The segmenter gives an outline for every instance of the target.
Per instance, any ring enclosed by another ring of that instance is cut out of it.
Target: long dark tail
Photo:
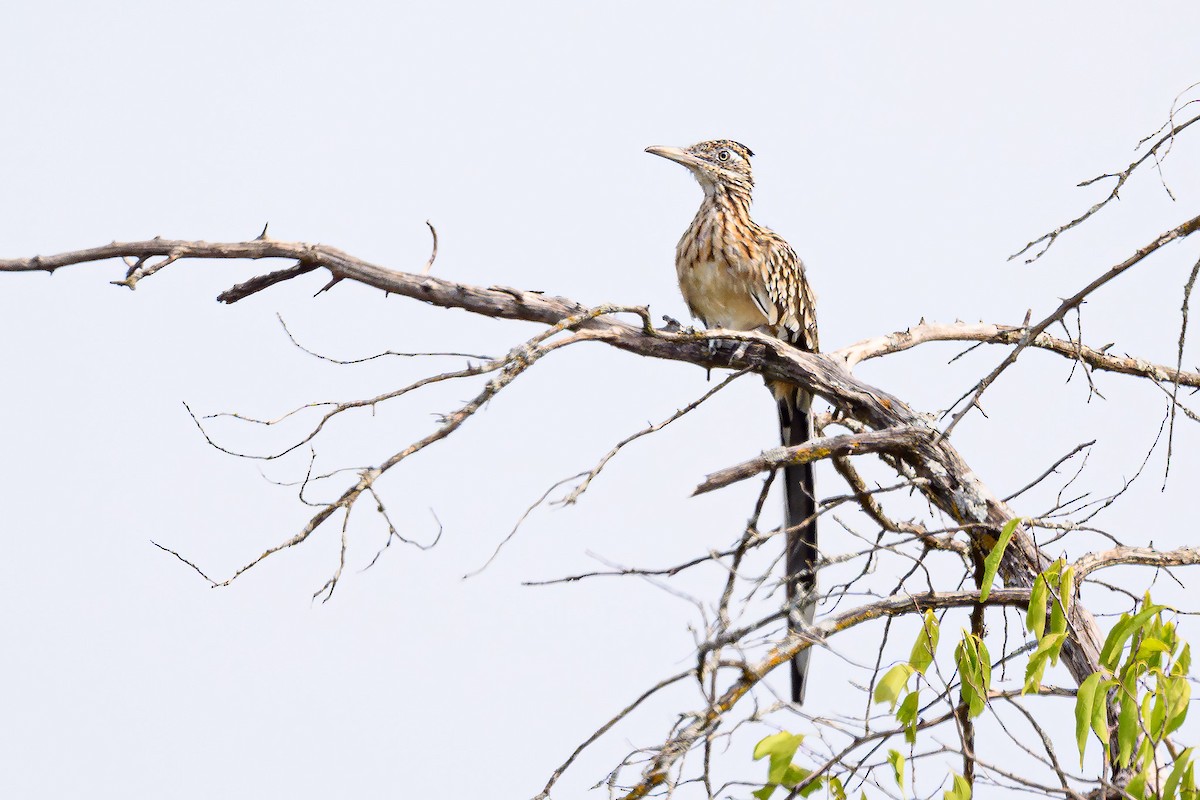
[[[800,630],[799,618],[809,625],[814,621],[816,602],[816,577],[814,569],[817,557],[816,495],[812,463],[785,467],[785,523],[787,528],[785,562],[788,607],[792,609],[789,618],[789,630]],[[786,391],[773,385],[779,409],[782,442],[786,446],[797,446],[813,437],[813,427],[810,396],[791,387]],[[811,649],[807,648],[794,658],[790,667],[792,702],[802,703],[804,699]],[[800,603],[799,608],[793,608],[798,599]]]

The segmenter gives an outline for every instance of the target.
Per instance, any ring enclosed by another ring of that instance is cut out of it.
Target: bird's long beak
[[[700,163],[699,159],[682,149],[677,147],[667,146],[652,146],[645,148],[645,152],[660,156],[684,165],[690,167]]]

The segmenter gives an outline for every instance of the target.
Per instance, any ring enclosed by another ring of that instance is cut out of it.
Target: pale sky
[[[0,30],[0,257],[27,256],[150,237],[220,240],[253,239],[267,221],[275,238],[330,244],[394,269],[418,270],[429,254],[428,219],[442,237],[435,273],[447,279],[539,289],[590,303],[634,303],[685,320],[672,265],[674,246],[701,197],[685,170],[643,153],[644,146],[731,137],[756,151],[756,218],[783,234],[809,265],[826,349],[930,319],[1020,323],[1029,307],[1036,317],[1152,237],[1197,213],[1200,139],[1182,140],[1162,169],[1175,203],[1148,170],[1109,208],[1029,267],[1005,256],[1104,196],[1077,182],[1127,165],[1135,142],[1162,124],[1176,94],[1200,79],[1196,2],[1055,4],[579,3],[206,3],[198,5],[63,2],[9,7]],[[345,283],[314,299],[326,276],[311,275],[227,308],[213,301],[222,289],[278,265],[192,262],[173,265],[132,292],[116,286],[120,263],[72,267],[53,275],[0,275],[2,555],[0,793],[7,797],[531,797],[578,743],[649,685],[690,665],[695,608],[645,580],[608,578],[540,589],[520,585],[616,564],[664,567],[734,540],[757,490],[753,483],[691,500],[702,476],[776,444],[773,409],[761,385],[745,379],[691,417],[620,454],[574,508],[538,510],[483,574],[467,580],[550,483],[590,467],[613,443],[704,393],[704,373],[591,346],[548,357],[454,436],[396,470],[382,486],[391,514],[415,540],[443,539],[429,552],[396,545],[362,574],[387,533],[365,504],[352,521],[349,567],[330,603],[309,603],[337,562],[336,526],[215,591],[149,540],[174,548],[219,579],[300,528],[309,512],[281,482],[302,477],[305,456],[269,464],[235,459],[209,448],[184,409],[273,417],[308,401],[369,397],[461,360],[330,366],[294,349],[275,320],[279,313],[303,345],[341,359],[387,350],[501,353],[536,332],[536,326],[471,318]],[[1123,376],[1100,376],[1101,401],[1055,356],[1027,353],[954,436],[967,462],[1002,496],[1022,485],[1078,443],[1097,438],[1082,489],[1106,495],[1137,470],[1163,419],[1162,393]],[[1083,313],[1085,341],[1173,363],[1183,283],[1198,251],[1192,240],[1160,254],[1096,296]],[[1160,449],[1137,484],[1098,521],[1129,544],[1183,545],[1194,529],[1197,430],[1181,426],[1166,492]],[[334,425],[318,443],[318,465],[329,469],[377,462],[419,436],[477,389],[446,385]],[[995,348],[945,366],[959,348],[946,346],[861,366],[859,375],[927,412],[942,409],[1004,356]],[[607,736],[563,781],[557,797],[583,797],[634,746],[653,746],[699,697],[685,690],[653,703]],[[833,654],[817,652],[809,695],[817,712],[860,700]],[[220,420],[210,428],[226,445],[267,453],[300,430],[255,430]],[[671,585],[710,598],[722,577],[714,570]],[[725,757],[750,777],[750,735]],[[833,552],[858,546],[830,523],[822,532]],[[849,655],[878,648],[878,628],[858,644],[838,642]],[[832,471],[818,471],[821,493],[843,492]],[[1140,593],[1150,574],[1124,573]],[[1154,591],[1181,597],[1164,577]]]

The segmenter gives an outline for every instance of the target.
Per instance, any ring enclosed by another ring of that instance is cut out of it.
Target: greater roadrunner
[[[749,214],[753,185],[749,148],[730,140],[703,141],[685,149],[663,146],[650,146],[645,151],[687,166],[703,188],[705,197],[697,214],[676,248],[676,268],[681,291],[692,314],[707,327],[765,331],[803,350],[818,350],[814,295],[806,279],[804,265],[784,239],[753,221]],[[799,609],[789,612],[789,627],[798,628],[796,615],[811,624],[815,610],[816,510],[812,464],[785,468],[787,597],[790,609],[799,601]],[[783,444],[791,447],[812,437],[811,395],[796,386],[779,382],[768,382],[778,406]],[[807,648],[791,662],[792,701],[803,702],[809,655]]]

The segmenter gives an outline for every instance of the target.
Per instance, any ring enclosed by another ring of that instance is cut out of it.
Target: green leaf
[[[1128,783],[1125,788],[1125,793],[1137,800],[1144,800],[1146,796],[1146,773],[1143,771],[1136,774]]]
[[[1026,694],[1036,691],[1039,687],[1047,665],[1059,652],[1066,637],[1066,633],[1059,633],[1055,634],[1047,634],[1039,643],[1038,647],[1030,658],[1027,665],[1025,683],[1021,694]]]
[[[980,686],[982,693],[985,698],[990,690],[991,672],[991,663],[990,654],[984,641],[980,637],[975,637],[978,649],[978,656],[980,668]]]
[[[1140,661],[1148,662],[1152,656],[1159,655],[1165,653],[1169,654],[1171,650],[1170,645],[1160,639],[1152,637],[1148,637],[1143,639],[1138,648],[1135,658]]]
[[[1021,520],[1020,518],[1014,518],[1005,523],[997,540],[984,562],[984,571],[980,586],[980,602],[986,601],[1001,562],[1004,552]]]
[[[802,790],[799,791],[800,796],[806,798],[820,790],[824,782],[824,778],[815,780]],[[805,770],[806,774],[811,774],[811,771]]]
[[[1046,619],[1048,592],[1048,583],[1043,575],[1038,575],[1035,579],[1031,592],[1026,621],[1027,629],[1033,634],[1035,638],[1040,640],[1044,633]]]
[[[752,796],[760,800],[768,800],[779,786],[776,784],[769,784],[752,793]]]
[[[904,786],[904,779],[905,757],[898,751],[893,749],[889,749],[887,755],[887,759],[893,770],[893,776],[898,788],[903,792]]]
[[[892,666],[876,686],[873,698],[875,703],[886,702],[890,704],[890,709],[894,709],[900,693],[906,685],[908,680],[916,670],[909,663],[903,663]]]
[[[805,736],[782,731],[764,738],[755,746],[753,758],[758,760],[766,756],[770,757],[767,782],[771,784],[779,784],[783,783],[792,759]]]
[[[960,693],[962,701],[971,709],[977,707],[980,702],[978,695],[980,664],[976,637],[968,633],[964,629],[962,637],[955,651],[955,657],[960,679]]]
[[[1063,569],[1059,584],[1059,596],[1063,608],[1063,612],[1068,620],[1075,590],[1075,570],[1074,566],[1067,566]]]
[[[1176,650],[1180,640],[1177,634],[1175,623],[1171,621],[1166,621],[1155,628],[1154,637],[1163,641],[1169,646],[1172,653]]]
[[[1163,733],[1162,729],[1166,719],[1166,706],[1165,697],[1166,687],[1162,680],[1164,676],[1159,672],[1155,691],[1146,693],[1143,699],[1142,710],[1142,723],[1145,727],[1149,735],[1157,741],[1161,740]]]
[[[1157,702],[1157,692],[1150,691],[1145,693],[1142,699],[1139,723],[1141,730],[1145,735],[1139,739],[1139,756],[1147,755],[1144,766],[1148,768],[1156,765],[1154,753],[1162,737],[1161,729],[1162,719],[1161,707],[1158,713],[1159,719],[1157,724],[1151,724],[1153,719],[1153,705],[1162,706],[1161,702]]]
[[[963,702],[968,706],[968,715],[972,718],[978,717],[985,710],[987,699],[986,691],[983,687],[981,677],[978,673],[971,675],[962,675],[961,693]]]
[[[786,768],[778,783],[785,788],[791,789],[807,778],[812,772],[795,764],[789,764]]]
[[[977,643],[978,639],[963,628],[961,638],[955,650],[955,659],[960,672],[964,671],[973,672],[978,670],[979,655]]]
[[[790,764],[787,768],[779,784],[788,789],[793,789],[812,775],[812,771],[798,766],[794,764]],[[820,789],[823,784],[823,779],[815,779],[799,792],[801,797],[807,797]]]
[[[970,800],[971,796],[971,788],[966,779],[956,773],[952,773],[953,778],[952,789],[944,791],[944,800]]]
[[[1176,760],[1171,772],[1164,785],[1162,796],[1165,800],[1176,797],[1185,773],[1190,764],[1192,748],[1188,748],[1181,753]]]
[[[1102,674],[1098,672],[1090,674],[1080,685],[1078,689],[1075,709],[1076,727],[1076,736],[1080,757],[1080,767],[1083,767],[1085,750],[1093,716],[1093,706],[1095,701],[1096,689],[1102,678]]]
[[[915,744],[919,697],[918,690],[912,690],[905,698],[895,712],[896,721],[905,726],[904,734],[906,742],[910,744]]]
[[[786,731],[780,732],[767,736],[756,744],[753,754],[753,760],[759,760],[769,755],[773,756],[778,755],[790,761],[804,738],[804,735],[794,735]]]
[[[1129,766],[1138,732],[1138,713],[1139,709],[1136,691],[1137,668],[1135,664],[1131,664],[1129,668],[1125,670],[1121,685],[1117,693],[1120,705],[1118,715],[1118,763],[1122,766]]]
[[[1046,638],[1051,640],[1047,653],[1052,665],[1057,665],[1060,654],[1067,637],[1067,633],[1065,630],[1054,634]]]
[[[1104,749],[1106,760],[1109,754],[1110,738],[1108,724],[1108,692],[1117,683],[1112,680],[1106,679],[1099,682],[1096,686],[1093,700],[1091,725],[1093,731],[1102,744]]]
[[[1042,582],[1046,597],[1044,603],[1050,615],[1050,633],[1061,633],[1067,630],[1067,618],[1064,614],[1058,588],[1062,582],[1060,577],[1064,561],[1061,559],[1057,559],[1038,576]],[[1038,638],[1045,636],[1045,629]]]
[[[990,656],[984,643],[979,637],[963,631],[963,636],[956,650],[955,656],[959,671],[961,700],[968,706],[968,712],[971,717],[975,717],[982,713],[986,706],[991,674]]]
[[[1114,626],[1105,642],[1100,655],[1101,664],[1108,668],[1111,672],[1115,672],[1120,658],[1120,654],[1125,644],[1135,631],[1141,629],[1148,619],[1160,612],[1168,609],[1164,606],[1151,604],[1145,607],[1136,615],[1131,617],[1127,614],[1123,614],[1119,622]]]
[[[1149,737],[1142,736],[1138,740],[1137,754],[1132,762],[1140,766],[1140,769],[1148,773],[1157,774],[1157,766],[1155,758],[1156,747],[1157,743],[1151,741]]]
[[[936,617],[930,609],[924,613],[922,630],[918,635],[911,652],[909,663],[917,672],[924,674],[929,665],[933,662],[939,639],[939,626]]]
[[[1186,676],[1164,676],[1159,678],[1159,693],[1164,702],[1165,710],[1165,726],[1164,735],[1169,735],[1179,728],[1186,719],[1190,702],[1190,685]]]
[[[1178,675],[1184,676],[1189,675],[1191,658],[1190,644],[1185,643],[1172,669],[1172,673]]]
[[[1120,618],[1110,631],[1101,650],[1099,662],[1111,672],[1115,673],[1120,651],[1132,631],[1132,616],[1123,612]]]
[[[1049,633],[1054,634],[1065,633],[1067,630],[1067,616],[1064,610],[1064,603],[1068,602],[1063,595],[1060,590],[1056,589],[1050,607],[1050,612]]]
[[[848,800],[842,781],[837,777],[829,777],[827,783],[830,792],[835,800]]]
[[[804,789],[799,792],[800,796],[806,798],[819,790],[824,783],[824,779],[816,779]]]

